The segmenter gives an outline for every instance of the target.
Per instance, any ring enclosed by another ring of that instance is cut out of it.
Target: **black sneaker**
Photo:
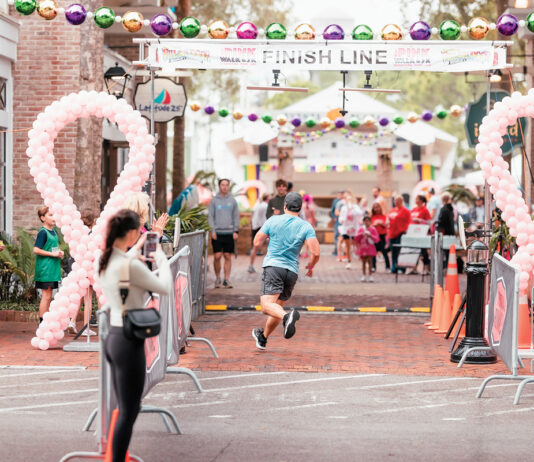
[[[267,338],[263,335],[264,330],[260,328],[254,328],[252,331],[252,337],[255,339],[256,343],[256,347],[259,349],[265,350],[266,348]]]
[[[284,316],[283,320],[284,332],[284,337],[287,339],[291,338],[295,333],[295,325],[296,321],[300,318],[299,312],[293,309],[288,313]]]

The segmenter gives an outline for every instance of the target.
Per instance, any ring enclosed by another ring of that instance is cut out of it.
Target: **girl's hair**
[[[143,224],[148,221],[149,203],[149,198],[147,194],[143,192],[135,192],[128,195],[124,204],[124,209],[132,210],[138,214]]]
[[[104,250],[101,256],[99,266],[99,273],[105,270],[110,260],[114,242],[116,239],[124,237],[129,231],[139,229],[140,225],[139,215],[131,210],[123,209],[118,212],[109,220]]]
[[[381,204],[377,202],[375,202],[372,206],[371,211],[372,215],[381,215],[383,214],[383,210]],[[378,211],[375,210],[379,209],[378,210]]]
[[[90,209],[84,209],[81,214],[81,218],[84,224],[90,228],[93,226],[96,219],[96,216],[94,212]]]
[[[49,212],[49,207],[45,205],[38,207],[37,213],[40,220],[43,221],[42,218],[43,217]]]
[[[366,213],[363,217],[362,221],[368,220],[371,221],[371,216],[370,216],[367,214]]]
[[[427,200],[425,196],[423,195],[419,195],[415,196],[422,202],[424,203],[422,204],[427,204]]]

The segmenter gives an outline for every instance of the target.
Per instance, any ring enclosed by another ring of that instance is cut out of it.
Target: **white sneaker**
[[[348,262],[345,267],[345,269],[350,270],[352,267],[351,262]]]
[[[216,279],[215,284],[215,288],[220,288],[222,285],[222,281],[220,279]]]
[[[367,282],[366,276],[364,275],[360,278],[360,282]]]
[[[250,274],[256,273],[256,271],[253,265],[249,265],[248,270],[247,269],[248,273],[252,273]]]
[[[67,328],[67,332],[72,334],[76,334],[78,333],[76,325],[72,319],[71,319]]]
[[[96,332],[88,328],[86,328],[81,335],[84,336],[95,336],[97,335]]]
[[[368,282],[374,282],[374,280],[373,276],[369,276],[368,278]]]

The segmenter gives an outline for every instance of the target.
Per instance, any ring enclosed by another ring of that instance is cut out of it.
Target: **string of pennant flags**
[[[261,39],[278,40],[294,39],[299,40],[401,40],[405,39],[418,40],[427,40],[437,36],[443,40],[457,40],[462,36],[471,40],[480,40],[486,38],[493,30],[507,37],[515,35],[522,28],[534,33],[534,12],[530,13],[525,20],[519,20],[516,16],[507,13],[502,15],[494,23],[482,17],[474,17],[465,26],[453,19],[447,19],[441,22],[438,27],[432,27],[425,21],[419,20],[412,24],[408,30],[394,24],[386,24],[378,31],[364,24],[355,25],[351,30],[345,31],[339,24],[329,24],[322,32],[309,23],[300,23],[290,33],[282,23],[271,23],[265,29],[248,20],[231,27],[226,21],[220,19],[214,20],[207,24],[203,24],[195,17],[184,17],[179,22],[173,20],[169,14],[161,13],[154,16],[150,19],[144,18],[141,13],[133,9],[126,12],[121,16],[108,6],[103,6],[93,11],[88,10],[80,3],[69,4],[66,8],[59,7],[56,0],[8,0],[8,4],[14,6],[14,10],[25,17],[35,12],[45,20],[50,21],[59,16],[64,18],[70,25],[77,26],[92,18],[97,27],[106,29],[117,23],[130,33],[139,32],[143,27],[149,28],[156,37],[168,36],[173,31],[179,31],[181,37],[188,39],[196,38],[200,35],[218,40],[232,38],[247,40]],[[175,16],[176,8],[171,6],[170,10]]]

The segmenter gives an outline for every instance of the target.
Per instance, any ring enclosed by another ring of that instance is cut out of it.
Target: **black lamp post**
[[[131,75],[126,73],[126,72],[116,61],[115,66],[110,68],[105,72],[104,77],[105,82],[108,93],[115,96],[118,100],[119,99],[123,98],[126,88],[127,82],[131,79]]]

